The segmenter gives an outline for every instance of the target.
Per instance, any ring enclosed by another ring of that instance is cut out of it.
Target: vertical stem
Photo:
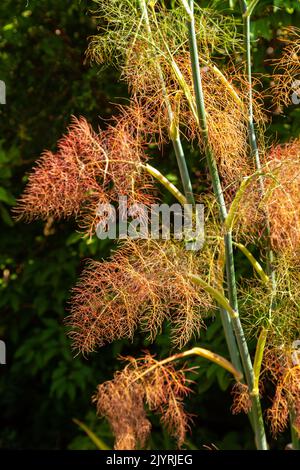
[[[224,222],[227,216],[227,211],[217,166],[209,141],[204,98],[201,77],[196,36],[193,10],[194,4],[193,0],[189,0],[189,4],[191,12],[188,23],[190,51],[194,89],[200,130],[205,150],[208,165],[212,180],[214,192],[219,205],[220,219]],[[254,377],[253,368],[246,340],[239,316],[235,317],[232,322],[244,369],[247,384],[251,394],[254,384]],[[232,307],[238,314],[238,307],[235,275],[233,251],[231,231],[227,231],[224,237],[227,280],[229,300]],[[256,445],[258,449],[267,449],[267,444],[265,434],[259,397],[258,395],[252,395],[252,413],[255,435]]]
[[[202,91],[202,85],[197,46],[196,40],[195,25],[193,18],[191,18],[188,25],[189,29],[189,38],[191,61],[196,104],[200,129],[206,153],[207,162],[212,180],[213,190],[219,205],[221,221],[224,222],[226,218],[227,214],[226,206],[220,181],[217,166],[210,147],[208,133],[205,110],[204,97]],[[232,329],[231,319],[228,313],[223,309],[221,309],[221,318],[225,333],[225,336],[232,361],[236,367],[240,369],[241,367],[239,356],[237,349],[236,343]],[[190,1],[190,8],[193,13],[193,2]],[[227,270],[229,267],[227,259],[226,266]],[[225,240],[225,247],[226,245],[226,238]]]
[[[145,164],[141,164],[141,168],[143,168],[164,186],[182,205],[187,204],[187,201],[185,196],[161,173],[154,167],[147,163]]]
[[[243,17],[244,43],[245,47],[245,55],[246,73],[248,85],[248,134],[251,156],[254,159],[257,170],[261,172],[261,164],[257,142],[257,139],[254,125],[253,108],[252,70],[251,59],[251,33],[250,29],[251,21],[251,15],[248,13],[246,1],[240,0],[240,4]],[[267,274],[270,276],[272,284],[272,297],[274,297],[276,290],[276,281],[275,272],[273,268],[274,260],[274,255],[270,243],[270,225],[268,215],[266,213],[266,231],[267,253]],[[263,175],[260,173],[259,178],[260,192],[262,196],[265,194]],[[273,305],[273,299],[271,303]]]
[[[212,180],[213,189],[219,204],[220,213],[222,222],[225,221],[227,214],[226,206],[220,181],[217,166],[209,142],[208,132],[205,109],[204,98],[202,90],[202,84],[196,39],[194,17],[192,16],[188,22],[189,32],[189,40],[191,61],[195,98],[200,130],[204,146],[208,165]],[[193,8],[193,1],[190,1],[190,7]]]
[[[248,84],[248,118],[249,140],[251,154],[255,161],[256,168],[261,171],[261,165],[254,124],[253,111],[252,69],[251,60],[251,15],[256,3],[250,11],[245,1],[246,0],[240,0],[240,5],[243,18],[243,24],[245,48],[245,52],[246,72]],[[271,279],[272,286],[270,306],[270,314],[272,314],[276,300],[276,292],[277,288],[276,275],[273,265],[274,265],[274,254],[271,247],[270,238],[270,223],[268,213],[265,214],[266,224],[266,229],[265,233],[266,237],[267,272]],[[293,449],[300,450],[300,440],[293,426],[293,410],[290,408],[290,424]],[[265,193],[263,175],[259,176],[260,190],[262,197]]]
[[[290,409],[290,424],[291,432],[292,446],[293,450],[300,450],[300,440],[297,432],[294,427],[294,425],[295,415],[294,410]]]
[[[186,161],[179,133],[178,131],[174,136],[170,131],[170,136],[175,153],[177,163],[179,170],[183,188],[187,203],[191,204],[195,204],[193,193],[192,186]],[[164,97],[169,119],[170,125],[170,129],[174,121],[174,116],[168,96],[162,69],[158,62],[157,66],[159,77],[161,84]],[[152,41],[152,33],[148,13],[146,4],[144,0],[138,0],[141,11],[144,18],[145,23],[148,34]]]
[[[177,128],[177,133],[170,132],[170,135],[176,156],[185,195],[188,203],[194,204],[194,199],[192,191],[192,187],[181,142]],[[221,308],[220,313],[223,327],[231,361],[238,370],[241,370],[241,365],[238,351],[233,331],[230,317],[227,311]],[[157,66],[164,96],[170,123],[170,129],[174,121],[174,117],[168,97],[163,74],[162,70],[159,64]],[[142,14],[144,17],[147,30],[150,38],[152,39],[152,33],[147,8],[144,0],[139,0],[139,4]],[[223,201],[224,211],[224,215],[223,219],[225,219],[226,214],[225,201]],[[218,190],[221,196],[222,194],[221,186]],[[211,170],[217,173],[217,168]]]

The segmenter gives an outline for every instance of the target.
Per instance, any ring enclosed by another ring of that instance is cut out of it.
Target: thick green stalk
[[[105,450],[103,451],[111,450],[111,448],[101,439],[84,423],[75,418],[73,418],[73,422],[79,426],[87,435],[90,439],[96,446],[99,450]]]
[[[227,345],[231,361],[240,372],[242,369],[239,352],[233,330],[232,323],[231,319],[226,309],[220,307],[220,315],[223,329],[225,338]]]
[[[179,170],[183,188],[186,199],[189,204],[195,204],[191,182],[181,141],[180,137],[179,132],[172,132],[171,130],[174,125],[174,114],[171,107],[167,92],[164,78],[162,70],[158,62],[157,67],[159,76],[169,118],[170,126],[170,136],[176,157],[177,163]],[[138,0],[139,5],[144,19],[147,32],[153,44],[152,33],[147,8],[145,0]]]
[[[201,135],[205,150],[208,165],[212,180],[214,192],[219,205],[220,217],[224,223],[227,216],[227,211],[217,166],[209,141],[204,98],[202,86],[197,44],[193,11],[194,1],[190,0],[189,5],[191,12],[188,23],[190,50],[194,89],[198,116]],[[231,231],[227,231],[224,235],[227,282],[229,301],[231,306],[237,315],[231,319],[233,326],[243,365],[247,384],[251,393],[253,389],[254,381],[254,377],[253,368],[249,352],[248,347],[238,313],[238,307],[236,285],[234,263],[232,239]],[[257,448],[263,450],[267,448],[259,396],[252,394],[252,413],[256,444]]]
[[[254,387],[252,392],[255,393],[259,394],[259,382],[264,351],[265,346],[267,337],[267,329],[263,328],[259,336],[257,343],[254,361]]]

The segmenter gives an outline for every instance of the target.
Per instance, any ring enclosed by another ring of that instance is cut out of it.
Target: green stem
[[[179,132],[174,135],[170,132],[170,136],[174,150],[179,170],[183,188],[187,203],[191,204],[195,204],[193,193],[192,186],[186,161],[180,137]],[[163,73],[161,67],[158,62],[157,68],[161,84],[167,110],[169,118],[170,126],[170,130],[174,122],[174,114],[168,96],[164,78]],[[153,43],[151,27],[147,8],[145,0],[138,0],[139,6],[145,22],[145,24],[151,43]]]
[[[244,178],[244,179],[240,185],[239,189],[238,189],[232,202],[231,203],[225,222],[225,227],[227,231],[232,231],[232,230],[234,223],[235,216],[237,215],[238,211],[239,205],[244,194],[251,181],[251,177],[246,177],[248,178]]]
[[[145,370],[139,375],[135,376],[134,381],[139,380],[157,368],[163,366],[168,363],[183,359],[189,356],[196,355],[209,360],[222,367],[233,375],[238,383],[242,377],[240,373],[228,360],[221,356],[209,350],[199,347],[194,347],[191,349],[183,352],[177,353],[167,358],[157,362]]]
[[[193,80],[198,120],[201,134],[204,146],[208,165],[212,180],[213,189],[219,204],[221,218],[223,223],[227,216],[227,212],[224,198],[217,167],[210,145],[209,141],[204,99],[202,88],[202,83],[199,63],[195,29],[194,16],[192,15],[188,21],[189,33],[189,38],[191,61]],[[190,4],[191,11],[193,11],[193,0]]]
[[[176,156],[185,195],[188,203],[194,204],[194,199],[192,191],[192,188],[182,147],[177,127],[176,133],[170,132],[170,135]],[[231,360],[237,369],[241,371],[241,365],[238,351],[233,331],[230,317],[228,313],[224,308],[220,308],[220,312],[222,323],[225,333],[225,337],[228,347],[229,353]],[[158,64],[158,71],[169,117],[170,125],[170,131],[174,122],[174,118],[168,97],[162,70]],[[145,0],[139,0],[140,9],[145,19],[145,22],[151,43],[153,42],[152,37],[152,33]]]
[[[256,134],[254,125],[253,108],[252,68],[251,61],[251,15],[255,7],[258,2],[251,2],[250,7],[247,4],[245,0],[240,0],[241,11],[243,18],[243,27],[244,33],[245,53],[246,73],[248,84],[248,133],[251,155],[255,162],[257,170],[261,173],[261,164],[257,142]],[[272,289],[270,309],[270,313],[273,310],[276,291],[276,281],[275,272],[273,267],[274,261],[274,256],[270,242],[270,226],[268,214],[266,212],[266,230],[267,252],[267,273],[271,279]],[[259,174],[260,191],[262,196],[265,194],[263,174]],[[259,400],[258,393],[256,398]]]
[[[264,271],[262,267],[252,254],[243,244],[235,242],[233,242],[233,245],[237,247],[247,258],[251,264],[252,266],[265,284],[268,284],[270,281],[270,279]]]
[[[231,361],[235,366],[238,370],[242,370],[239,353],[234,335],[233,330],[231,319],[226,309],[220,307],[220,315],[223,329],[225,338],[227,345]]]
[[[255,356],[254,361],[254,385],[252,393],[260,394],[259,393],[259,381],[264,351],[265,346],[267,337],[267,330],[263,327],[259,336],[256,348]]]
[[[193,11],[194,1],[190,0],[189,5],[191,12],[188,23],[190,51],[193,81],[197,110],[201,135],[205,150],[208,165],[212,180],[215,196],[218,201],[221,221],[224,223],[227,216],[227,211],[216,162],[209,141],[204,98],[201,77]],[[243,365],[247,384],[251,392],[254,384],[254,377],[253,368],[249,352],[248,347],[238,313],[238,307],[236,285],[234,263],[232,239],[231,231],[227,231],[224,237],[227,280],[229,301],[232,309],[236,312],[236,316],[232,317],[231,319]],[[252,413],[255,435],[256,445],[258,449],[267,449],[264,427],[259,397],[252,395]]]
[[[218,304],[229,313],[230,316],[233,320],[238,315],[236,312],[231,306],[226,297],[224,297],[223,293],[213,287],[197,275],[193,274],[188,274],[188,277],[195,283],[201,286],[211,297],[215,299]]]
[[[290,426],[291,432],[292,446],[293,450],[300,450],[300,441],[299,436],[294,426],[295,415],[294,410],[290,409]]]
[[[175,139],[171,138],[176,157],[181,179],[186,200],[188,204],[195,204],[191,182],[190,178],[182,145],[180,137],[179,138],[179,134]]]
[[[182,205],[187,204],[187,200],[185,196],[177,189],[175,185],[168,180],[161,172],[154,167],[147,163],[145,164],[141,164],[141,167],[147,171],[150,174],[166,188]]]

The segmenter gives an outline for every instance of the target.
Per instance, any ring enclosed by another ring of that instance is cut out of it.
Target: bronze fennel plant
[[[138,358],[127,357],[128,364],[109,381],[99,385],[94,398],[99,415],[108,418],[115,436],[116,449],[133,449],[145,446],[151,429],[146,410],[160,414],[162,422],[182,446],[191,423],[184,406],[184,399],[192,387],[188,377],[189,368],[181,360],[197,354],[226,369],[234,378],[232,411],[248,413],[257,449],[268,449],[264,426],[269,425],[273,436],[285,429],[290,418],[294,449],[298,446],[300,431],[300,364],[296,346],[299,335],[299,265],[300,211],[299,188],[300,138],[284,145],[266,145],[264,138],[266,120],[259,98],[253,92],[251,63],[250,20],[257,1],[240,1],[241,21],[194,4],[192,0],[181,0],[171,9],[162,1],[96,0],[101,31],[90,40],[86,57],[101,64],[112,62],[122,70],[122,78],[127,81],[131,96],[129,105],[120,107],[119,113],[105,130],[94,131],[84,118],[74,118],[65,136],[59,141],[57,153],[45,152],[36,165],[16,209],[16,216],[21,219],[74,217],[85,234],[91,238],[104,218],[98,212],[99,204],[117,204],[120,196],[127,196],[129,209],[140,203],[149,206],[156,201],[155,183],[161,183],[182,205],[189,203],[195,209],[195,200],[204,202],[206,209],[205,225],[206,233],[205,243],[201,251],[187,251],[179,240],[124,240],[109,261],[92,261],[86,267],[73,293],[68,320],[74,347],[85,354],[119,338],[132,338],[138,327],[154,341],[166,320],[170,323],[172,339],[176,353],[159,361],[148,353]],[[208,316],[216,309],[222,320],[230,361],[198,345],[188,350],[183,349],[189,340],[195,341]],[[159,149],[170,142],[173,146],[181,182],[182,192],[150,164],[147,147],[155,142]],[[182,143],[183,139],[199,147],[201,155],[206,158],[209,180],[205,193],[195,195]],[[292,46],[298,60],[288,61],[289,80],[299,72],[299,32],[290,31],[296,41],[287,44],[287,51],[275,69],[274,95],[277,102],[287,104],[287,85],[280,91],[283,80],[276,70],[283,69]],[[239,249],[253,268],[253,278],[235,281],[235,253]],[[262,412],[260,399],[264,392],[264,382],[274,383],[274,397],[270,407]],[[258,341],[254,358],[249,353],[248,340],[254,337]],[[240,67],[233,59],[244,55],[245,68]],[[255,245],[260,259],[255,259],[248,245]]]

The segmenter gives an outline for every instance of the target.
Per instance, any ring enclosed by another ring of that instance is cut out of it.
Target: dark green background
[[[138,332],[132,344],[127,341],[120,341],[103,348],[86,359],[73,356],[63,323],[70,291],[87,257],[102,258],[109,254],[110,244],[94,240],[90,243],[82,240],[71,221],[54,224],[54,234],[44,234],[44,224],[37,222],[30,225],[13,222],[10,211],[16,197],[21,193],[26,181],[26,174],[45,147],[54,150],[56,141],[65,130],[71,115],[83,115],[96,126],[106,126],[106,120],[114,111],[114,103],[126,103],[127,92],[126,85],[119,81],[119,72],[109,67],[102,71],[83,62],[88,35],[95,33],[96,25],[89,11],[93,6],[93,1],[41,0],[2,0],[0,4],[0,79],[7,83],[7,105],[0,105],[0,219],[1,233],[0,268],[0,336],[7,344],[7,366],[0,366],[0,448],[90,449],[95,447],[71,419],[76,418],[86,423],[111,447],[113,441],[106,422],[97,420],[90,398],[98,383],[112,377],[113,371],[120,366],[116,359],[119,354],[138,354],[141,349],[149,346],[151,351],[163,356],[168,354],[169,346],[167,331],[150,347],[144,336]],[[231,401],[228,375],[213,365],[202,362],[193,394],[187,402],[187,409],[196,415],[186,447],[200,449],[212,443],[222,449],[254,448],[247,420],[244,416],[232,417],[230,411]],[[279,55],[281,46],[277,39],[277,29],[283,25],[299,24],[300,1],[262,1],[254,14],[253,30],[258,38],[254,45],[254,68],[257,73],[267,71],[265,60]],[[279,141],[299,135],[300,107],[293,106],[280,116],[270,114],[271,122],[267,132]],[[200,341],[215,351],[226,354],[221,327],[217,318],[202,335]],[[175,446],[154,417],[151,448],[169,449]],[[172,152],[168,148],[159,166],[176,180],[176,167]],[[194,174],[198,169],[198,154],[191,151],[191,170]],[[276,443],[272,442],[272,446],[281,447],[289,440],[289,436],[284,436]],[[271,46],[275,53],[270,57],[266,51]],[[228,6],[228,2],[219,2],[219,9]]]

